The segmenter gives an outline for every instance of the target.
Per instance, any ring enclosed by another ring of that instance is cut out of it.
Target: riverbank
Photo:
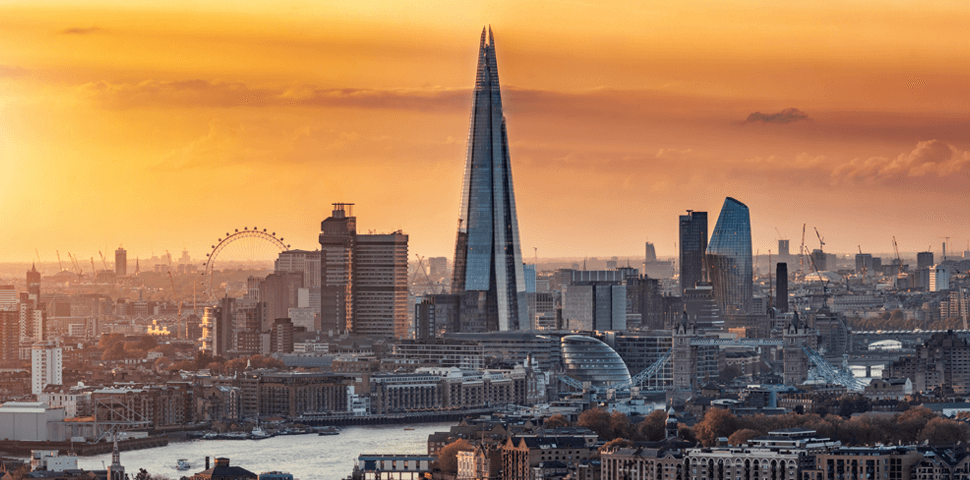
[[[65,442],[17,441],[2,440],[0,444],[0,453],[16,456],[29,455],[31,450],[55,450],[64,455],[72,454],[80,456],[90,456],[110,453],[113,448],[113,442],[107,441],[97,443]],[[157,435],[140,438],[132,438],[118,441],[119,451],[129,451],[167,446],[169,442],[168,435]]]

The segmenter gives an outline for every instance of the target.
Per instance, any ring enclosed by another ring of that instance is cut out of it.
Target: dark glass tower
[[[683,298],[686,291],[695,287],[698,282],[706,281],[706,272],[704,267],[706,250],[708,245],[708,225],[707,212],[688,211],[688,215],[680,215],[679,220],[680,264],[680,274],[681,296]]]
[[[723,205],[707,249],[707,263],[715,297],[724,313],[750,313],[753,287],[752,276],[752,250],[750,220],[748,207],[734,198],[727,197]]]
[[[455,257],[452,292],[461,296],[461,328],[466,331],[497,331],[516,330],[528,324],[525,288],[505,119],[503,113],[492,31],[482,31],[468,143]]]

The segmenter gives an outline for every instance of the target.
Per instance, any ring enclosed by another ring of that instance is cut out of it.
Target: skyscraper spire
[[[464,330],[477,331],[515,330],[529,328],[521,254],[505,118],[503,114],[493,35],[489,26],[482,33],[471,117],[455,258],[452,292],[462,296],[461,323]]]

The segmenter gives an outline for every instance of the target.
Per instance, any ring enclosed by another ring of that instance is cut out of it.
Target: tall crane
[[[818,238],[820,245],[820,250],[824,250],[824,244],[825,246],[824,240],[820,235],[818,229],[817,231],[817,227],[813,227]]]
[[[83,271],[81,268],[76,256],[69,252],[68,253],[69,257],[71,260],[76,273],[78,278],[79,284],[83,278]]]
[[[95,275],[96,277],[96,269],[93,256],[91,258],[90,256],[91,270],[92,280],[93,282]]]
[[[59,272],[64,271],[60,255],[59,256],[59,251],[56,250],[59,266]]]
[[[99,254],[103,264],[105,270],[110,270],[107,263],[106,262],[105,256],[103,255],[102,251],[99,250]]]

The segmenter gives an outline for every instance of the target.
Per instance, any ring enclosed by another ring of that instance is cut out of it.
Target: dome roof
[[[581,335],[569,335],[562,338],[562,353],[567,375],[583,382],[589,382],[596,387],[606,387],[630,380],[631,376],[625,363],[619,355],[608,345],[597,339]]]

